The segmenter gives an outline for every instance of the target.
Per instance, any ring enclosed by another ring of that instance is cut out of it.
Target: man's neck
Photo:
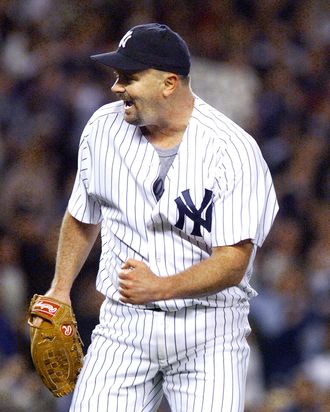
[[[170,148],[175,146],[180,143],[187,127],[194,107],[194,97],[191,93],[185,101],[186,102],[180,104],[178,101],[175,105],[172,105],[168,111],[166,118],[163,124],[159,125],[149,125],[141,128],[142,132],[148,140],[151,143],[155,146],[161,148]]]

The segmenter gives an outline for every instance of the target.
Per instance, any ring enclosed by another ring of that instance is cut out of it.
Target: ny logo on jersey
[[[182,191],[183,200],[179,197],[175,199],[179,212],[179,216],[178,220],[175,225],[178,228],[182,230],[183,229],[185,216],[191,219],[194,223],[193,229],[191,235],[197,236],[201,236],[201,225],[209,232],[211,231],[212,219],[212,197],[213,193],[211,190],[205,189],[205,194],[199,209],[197,209],[193,202],[191,198],[189,189]],[[202,217],[202,213],[206,210],[204,220]]]
[[[133,31],[131,30],[127,32],[123,37],[120,42],[118,47],[120,47],[125,48],[127,41],[132,37]]]

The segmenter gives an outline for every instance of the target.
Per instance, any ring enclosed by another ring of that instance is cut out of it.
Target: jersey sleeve
[[[97,224],[102,220],[101,209],[101,205],[97,199],[89,194],[88,190],[91,176],[91,158],[92,154],[88,142],[88,138],[93,128],[88,124],[87,124],[82,134],[78,154],[78,166],[75,181],[68,205],[68,210],[71,215],[78,220],[84,223],[91,224]]]
[[[272,225],[278,210],[278,206],[275,192],[270,172],[255,141],[249,136],[243,136],[240,141],[230,142],[222,149],[217,166],[214,193],[214,204],[212,230],[212,246],[218,246],[231,245],[250,238],[253,243],[260,247],[263,243]]]

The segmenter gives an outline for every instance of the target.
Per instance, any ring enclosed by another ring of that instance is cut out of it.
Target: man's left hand
[[[132,259],[128,259],[122,266],[122,270],[118,273],[119,279],[119,291],[121,296],[120,301],[133,304],[145,304],[153,301],[162,300],[163,284],[165,278],[157,277],[144,262],[139,261]]]

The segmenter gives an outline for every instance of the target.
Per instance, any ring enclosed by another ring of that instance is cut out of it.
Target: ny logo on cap
[[[132,37],[133,31],[131,30],[127,32],[123,37],[120,42],[118,47],[120,47],[125,48],[127,41]]]

